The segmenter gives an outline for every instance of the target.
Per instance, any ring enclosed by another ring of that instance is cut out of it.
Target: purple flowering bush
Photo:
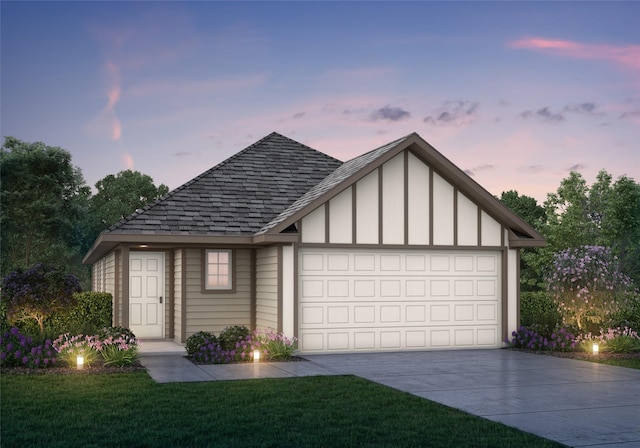
[[[581,246],[563,251],[554,254],[553,268],[547,279],[549,291],[563,318],[563,322],[582,331],[587,331],[607,324],[613,315],[623,309],[626,305],[638,292],[634,287],[632,279],[619,270],[617,257],[613,256],[610,249],[600,246]]]
[[[14,327],[2,334],[0,341],[0,366],[7,367],[16,367],[45,368],[55,365],[57,361],[57,354],[50,339],[41,344],[35,344],[32,338],[22,334],[18,328]]]
[[[533,350],[566,351],[571,351],[575,349],[577,345],[575,336],[564,328],[562,328],[552,333],[548,338],[531,329],[523,326],[516,331],[512,332],[512,341],[506,340],[510,347],[517,348],[521,348]]]
[[[289,359],[293,354],[296,348],[296,338],[286,338],[283,334],[270,330],[249,332],[245,327],[228,327],[217,337],[207,332],[198,332],[188,338],[186,343],[188,356],[196,362],[217,364],[245,362],[252,361],[255,350],[259,350],[264,357],[269,360],[282,360]]]
[[[1,288],[1,299],[7,311],[7,316],[11,322],[33,319],[38,323],[40,333],[44,335],[44,319],[55,311],[65,309],[75,303],[74,293],[81,291],[78,278],[69,274],[65,274],[56,267],[40,263],[26,270],[18,269],[3,278]]]

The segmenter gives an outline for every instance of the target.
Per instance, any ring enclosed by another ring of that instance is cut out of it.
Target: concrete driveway
[[[574,447],[640,447],[640,370],[609,366],[595,363],[505,350],[478,350],[326,355],[304,355],[309,362],[254,363],[223,365],[195,365],[185,358],[186,353],[183,346],[167,341],[143,343],[141,361],[153,379],[158,382],[216,381],[265,378],[282,378],[321,375],[354,375],[538,435]]]
[[[640,370],[609,366],[595,363],[505,350],[467,350],[463,351],[446,351],[304,356],[309,360],[336,374],[351,374],[529,432],[574,447],[640,447]]]

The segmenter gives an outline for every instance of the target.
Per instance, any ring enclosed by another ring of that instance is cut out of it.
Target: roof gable
[[[403,151],[409,150],[448,182],[510,230],[511,247],[528,247],[541,246],[545,244],[544,238],[528,224],[505,206],[496,198],[424,140],[416,132],[346,162],[261,229],[257,234],[278,233],[306,215]]]
[[[341,165],[341,161],[299,143],[276,133],[272,133],[167,194],[154,203],[138,211],[111,227],[103,233],[118,234],[191,235],[253,235],[310,189]]]

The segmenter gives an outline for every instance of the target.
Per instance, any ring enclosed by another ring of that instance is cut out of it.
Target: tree
[[[547,214],[549,226],[545,235],[551,248],[556,251],[579,246],[599,243],[598,239],[599,233],[597,223],[593,216],[599,216],[604,212],[592,209],[589,199],[589,188],[580,173],[572,171],[568,178],[563,179],[556,193],[547,194],[547,199],[544,204]]]
[[[613,185],[608,200],[607,213],[602,224],[602,230],[603,236],[619,258],[621,270],[633,278],[636,284],[640,284],[640,185],[630,178],[622,175]]]
[[[69,274],[65,274],[60,270],[52,266],[40,263],[26,270],[18,269],[3,278],[2,283],[1,298],[6,307],[8,316],[11,321],[17,321],[29,319],[34,319],[38,323],[41,334],[44,334],[44,319],[52,313],[66,308],[76,303],[73,294],[81,290],[78,278]]]
[[[139,209],[151,203],[165,194],[169,191],[168,187],[162,183],[159,187],[155,186],[151,177],[136,171],[127,170],[120,172],[116,175],[109,175],[98,181],[95,185],[97,192],[91,199],[91,209],[95,217],[99,231],[119,221]]]
[[[39,142],[27,143],[12,137],[6,137],[0,156],[0,239],[1,271],[2,277],[15,268],[25,268],[38,262],[62,264],[81,275],[88,276],[86,269],[79,263],[87,245],[88,231],[77,224],[86,219],[90,189],[86,186],[80,169],[71,164],[71,154],[59,147],[51,147]]]
[[[536,199],[525,195],[520,195],[516,190],[510,190],[501,194],[500,201],[521,218],[537,230],[542,233],[546,224],[546,210],[537,203]],[[540,291],[546,286],[544,280],[544,269],[546,265],[545,261],[548,257],[540,256],[546,252],[538,248],[522,249],[520,261],[521,278],[520,279],[521,291],[528,292]]]
[[[600,246],[582,246],[575,248],[571,248],[554,254],[553,268],[548,277],[549,289],[565,323],[572,325],[583,331],[595,331],[608,324],[608,320],[616,313],[625,308],[627,304],[633,299],[635,291],[633,280],[619,270],[617,260],[610,249]]]
[[[539,231],[546,222],[546,212],[544,208],[537,203],[536,199],[525,195],[520,196],[518,192],[514,190],[501,193],[500,201],[525,221],[537,230]]]

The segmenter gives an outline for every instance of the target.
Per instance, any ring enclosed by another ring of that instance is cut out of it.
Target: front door
[[[130,272],[129,325],[132,332],[139,338],[164,338],[164,252],[130,252],[130,261],[129,266]]]

